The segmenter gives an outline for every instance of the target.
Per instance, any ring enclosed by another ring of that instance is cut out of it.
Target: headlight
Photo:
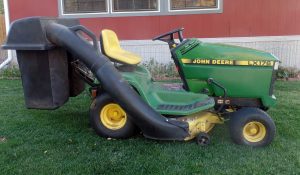
[[[279,63],[280,62],[276,61],[274,66],[274,70],[278,70],[279,64]]]

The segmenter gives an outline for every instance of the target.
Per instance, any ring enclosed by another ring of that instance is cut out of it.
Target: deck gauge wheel
[[[196,141],[199,146],[206,146],[210,144],[210,140],[211,140],[209,135],[207,133],[201,132],[201,134],[200,132],[196,138]]]

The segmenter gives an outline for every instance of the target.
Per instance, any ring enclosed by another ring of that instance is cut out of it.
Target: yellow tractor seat
[[[115,32],[114,31],[105,29],[101,31],[101,35],[100,39],[102,51],[103,55],[104,54],[114,61],[121,63],[132,65],[136,65],[140,63],[141,61],[141,57],[138,55],[128,51],[124,50],[120,45],[119,40]]]

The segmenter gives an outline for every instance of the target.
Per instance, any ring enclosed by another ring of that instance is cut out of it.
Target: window
[[[126,12],[143,11],[157,11],[158,9],[158,5],[157,0],[113,0],[113,12]]]
[[[170,1],[171,5],[171,10],[179,10],[196,9],[202,9],[213,8],[217,8],[217,0],[172,0]]]
[[[85,18],[96,17],[103,17],[126,16],[138,16],[173,15],[194,14],[223,13],[223,0],[58,0],[59,4],[59,9],[60,16],[67,17]]]
[[[80,13],[96,13],[107,12],[107,0],[63,0],[64,12],[65,14]]]

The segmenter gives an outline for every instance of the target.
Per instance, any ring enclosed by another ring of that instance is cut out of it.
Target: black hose
[[[151,108],[148,104],[143,101],[140,97],[121,76],[121,75],[115,68],[111,62],[102,54],[98,55],[92,45],[86,42],[78,36],[71,30],[65,26],[53,22],[46,26],[46,34],[49,41],[58,46],[64,48],[71,53],[77,56],[95,75],[100,82],[106,92],[110,94],[113,99],[120,104],[122,108],[124,108],[135,123],[142,131],[145,136],[149,138],[165,140],[183,140],[189,135],[188,128],[188,123],[174,120],[170,120],[164,117]]]

